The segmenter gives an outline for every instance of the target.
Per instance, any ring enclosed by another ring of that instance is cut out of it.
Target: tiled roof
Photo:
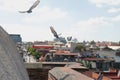
[[[50,75],[51,74],[58,80],[84,80],[82,79],[87,80],[95,80],[83,74],[73,70],[67,67],[56,67],[49,71]]]

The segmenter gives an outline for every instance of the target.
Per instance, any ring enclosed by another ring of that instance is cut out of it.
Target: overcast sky
[[[22,14],[17,11],[27,10],[35,1],[36,0],[0,0],[0,25],[10,34],[21,34],[23,41],[35,41],[53,40],[54,37],[50,30],[50,26],[53,26],[57,33],[62,33],[61,37],[62,36],[65,37],[69,36],[73,36],[73,38],[77,38],[80,41],[84,41],[82,40],[89,41],[93,40],[98,41],[120,41],[120,0],[41,0],[40,4],[34,9],[33,8],[33,13],[29,14],[26,13]]]

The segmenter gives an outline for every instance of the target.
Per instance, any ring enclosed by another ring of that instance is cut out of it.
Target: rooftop
[[[54,68],[48,72],[58,80],[84,80],[82,79],[87,80],[95,80],[83,74],[71,69],[67,67],[56,67]]]

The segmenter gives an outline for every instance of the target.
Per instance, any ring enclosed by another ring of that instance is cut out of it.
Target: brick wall
[[[49,69],[27,69],[30,80],[48,80],[48,73]]]

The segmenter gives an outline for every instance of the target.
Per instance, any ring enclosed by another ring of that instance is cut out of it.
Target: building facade
[[[12,38],[15,43],[21,43],[22,41],[21,35],[19,34],[9,34],[11,38]]]

